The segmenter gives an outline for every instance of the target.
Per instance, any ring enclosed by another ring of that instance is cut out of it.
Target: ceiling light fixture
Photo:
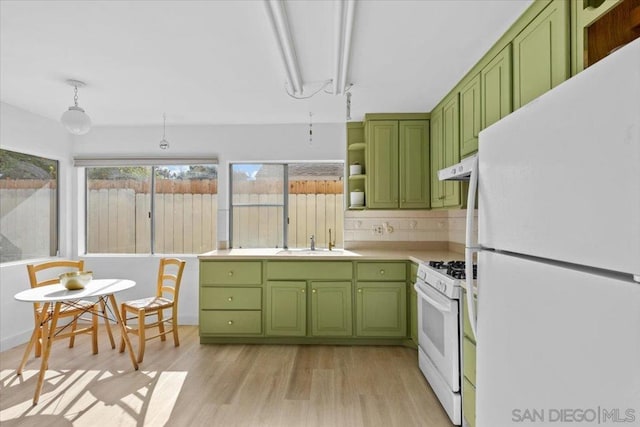
[[[346,82],[349,66],[350,50],[355,10],[355,0],[337,0],[335,3],[335,55],[334,60],[333,95],[339,95],[343,94],[348,90]]]
[[[294,96],[303,94],[303,86],[301,77],[289,26],[284,3],[277,0],[264,0],[265,8],[278,48],[285,70],[287,82],[288,86],[292,89]]]
[[[166,113],[163,113],[163,135],[162,139],[159,144],[159,147],[164,150],[168,149],[169,147],[169,143],[166,139]]]
[[[69,132],[75,135],[82,135],[87,133],[91,127],[91,119],[78,104],[78,87],[84,87],[86,83],[76,80],[70,79],[66,81],[69,85],[74,87],[74,106],[70,106],[67,111],[64,112],[61,117],[61,122]]]

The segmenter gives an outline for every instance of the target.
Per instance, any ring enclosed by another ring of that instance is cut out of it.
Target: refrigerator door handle
[[[472,238],[474,227],[475,202],[478,184],[478,157],[475,156],[471,170],[470,180],[467,199],[466,225],[465,248],[465,279],[464,284],[466,290],[467,314],[472,330],[473,338],[477,340],[477,322],[475,302],[473,290],[473,254],[479,250],[473,244]]]

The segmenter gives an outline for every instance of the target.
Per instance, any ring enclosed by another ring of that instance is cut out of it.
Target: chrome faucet
[[[334,246],[335,248],[335,241],[332,241],[331,230],[331,228],[328,229],[329,235],[328,250],[331,251]]]
[[[310,240],[310,250],[315,250],[315,239],[314,235],[311,235]]]

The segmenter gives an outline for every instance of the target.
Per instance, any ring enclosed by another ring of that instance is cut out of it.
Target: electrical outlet
[[[383,234],[383,227],[380,225],[376,226],[373,226],[373,230],[372,228],[374,234],[381,235]]]

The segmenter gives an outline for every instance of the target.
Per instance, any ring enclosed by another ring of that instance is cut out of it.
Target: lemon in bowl
[[[60,283],[64,286],[69,290],[77,290],[84,289],[86,285],[92,280],[93,275],[92,271],[78,271],[76,272],[72,272],[60,274],[59,277]]]

